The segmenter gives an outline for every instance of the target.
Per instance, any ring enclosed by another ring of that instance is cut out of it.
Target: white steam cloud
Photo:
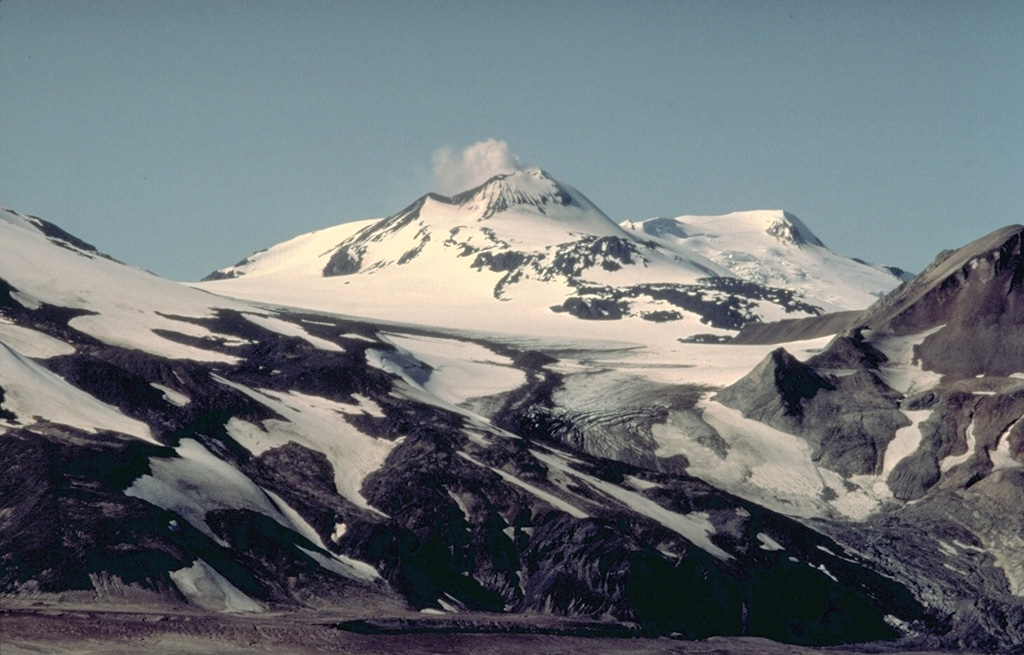
[[[514,172],[520,168],[519,158],[510,152],[506,141],[491,138],[472,144],[457,154],[447,145],[434,152],[432,159],[435,187],[441,194],[451,195],[475,187],[496,175]]]

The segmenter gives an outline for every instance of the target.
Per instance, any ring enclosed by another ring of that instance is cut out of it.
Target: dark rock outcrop
[[[843,335],[838,335],[819,353],[806,360],[806,365],[815,369],[876,369],[888,361],[886,355],[865,340],[862,328],[857,328]]]
[[[862,369],[849,375],[824,377],[780,348],[775,350],[748,375],[717,393],[715,399],[725,405],[741,411],[744,416],[804,438],[811,445],[813,460],[846,476],[880,472],[886,446],[899,428],[910,424],[899,408],[899,394],[887,386],[876,374]]]

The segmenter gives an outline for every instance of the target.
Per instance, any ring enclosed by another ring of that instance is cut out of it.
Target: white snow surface
[[[932,410],[904,411],[904,415],[911,421],[911,425],[898,429],[893,439],[888,445],[884,454],[882,476],[887,477],[899,462],[917,450],[921,442],[922,436],[920,428],[920,424],[928,419],[932,415]]]
[[[616,237],[636,249],[629,264],[614,258],[608,269],[599,263],[579,272],[578,279],[592,285],[622,287],[642,283],[690,284],[707,277],[736,277],[796,290],[808,302],[829,311],[864,308],[900,281],[889,273],[828,251],[794,218],[782,212],[747,212],[717,217],[685,217],[653,221],[689,219],[685,229],[694,234],[682,241],[669,231],[651,229],[652,221],[616,224],[577,191],[534,168],[492,180],[461,201],[430,195],[394,217],[345,224],[296,237],[248,257],[243,263],[223,270],[231,278],[199,283],[194,286],[223,295],[269,303],[419,325],[477,330],[489,333],[673,343],[679,338],[704,333],[728,333],[701,323],[699,315],[652,300],[643,311],[671,309],[684,315],[682,320],[658,323],[631,316],[618,321],[584,321],[550,309],[575,293],[562,273],[552,275],[526,267],[516,282],[506,285],[496,299],[496,285],[507,273],[473,265],[476,252],[495,254],[515,252],[553,262],[560,246],[587,238]],[[324,277],[323,270],[338,249],[351,246],[360,250],[358,273]],[[759,310],[764,320],[794,317],[772,303],[762,302]],[[799,244],[785,238],[794,231],[810,240]]]
[[[329,553],[321,538],[307,521],[274,492],[262,488],[231,464],[219,458],[205,446],[193,439],[184,439],[176,449],[177,458],[150,458],[151,473],[138,477],[126,491],[126,495],[140,498],[180,516],[193,526],[222,545],[227,546],[209,527],[205,518],[208,512],[220,509],[247,509],[267,516],[282,526],[302,536],[324,551],[320,553],[302,548],[323,567],[348,578],[367,581],[377,580],[380,576],[372,566],[344,556]]]
[[[275,317],[246,313],[242,315],[246,320],[277,334],[301,338],[316,348],[327,351],[336,352],[345,352],[342,347],[330,341],[311,335],[299,325]]]
[[[1009,437],[1012,431],[1022,419],[1018,419],[1006,428],[997,439],[996,448],[988,452],[993,465],[993,470],[1015,469],[1024,467],[1024,465],[1017,461],[1012,455]],[[969,453],[973,451],[973,442],[969,447]]]
[[[965,452],[959,455],[950,455],[942,459],[940,463],[940,469],[943,474],[956,466],[966,462],[973,456],[976,446],[976,438],[974,432],[974,426],[975,422],[973,418],[965,430],[966,449]],[[990,457],[993,452],[990,451]],[[995,458],[992,462],[995,463]]]
[[[467,428],[474,428],[465,431],[472,439],[479,439],[484,443],[487,439],[483,434],[496,434],[504,437],[519,438],[514,434],[492,425],[489,419],[469,409],[453,403],[427,390],[423,385],[428,384],[432,371],[410,353],[396,346],[397,351],[387,351],[375,349],[366,349],[365,354],[368,365],[398,377],[393,388],[391,395],[416,402],[432,405],[461,415],[468,419]]]
[[[512,359],[497,354],[482,345],[468,341],[401,334],[388,332],[380,335],[383,340],[412,354],[415,358],[431,367],[429,377],[422,385],[424,389],[441,399],[454,405],[459,405],[472,398],[489,396],[513,390],[526,383],[526,376],[522,371],[513,367]]]
[[[476,465],[491,470],[506,481],[519,487],[555,508],[565,512],[577,519],[584,519],[589,518],[589,514],[559,497],[522,480],[503,470],[489,466],[475,459],[470,455],[464,452],[459,452],[458,455]]]
[[[374,582],[382,579],[376,569],[367,563],[353,559],[341,554],[327,554],[298,546],[298,549],[313,559],[323,568],[331,571],[343,577],[360,580],[364,582]]]
[[[73,346],[36,330],[20,326],[6,320],[0,315],[0,341],[6,344],[23,355],[35,359],[46,359],[59,356],[72,354],[76,351]]]
[[[150,459],[151,473],[138,477],[126,491],[126,495],[140,498],[182,517],[189,523],[222,545],[227,545],[209,529],[205,518],[208,512],[220,509],[248,509],[268,516],[284,527],[308,537],[312,530],[285,513],[269,494],[231,464],[219,458],[206,447],[194,439],[184,439],[176,449],[177,457]]]
[[[157,383],[150,383],[150,386],[162,392],[166,401],[171,404],[180,407],[188,405],[191,401],[189,397],[164,385]]]
[[[192,566],[170,572],[171,579],[185,597],[195,604],[208,610],[226,613],[260,613],[266,611],[260,604],[242,592],[202,559],[196,559]]]
[[[828,312],[864,308],[894,288],[901,281],[888,271],[837,254],[826,248],[799,219],[781,210],[754,210],[715,216],[684,216],[623,222],[622,227],[642,238],[651,239],[686,258],[704,257],[739,278],[769,286],[801,290],[808,302],[819,306]]]
[[[87,432],[111,431],[132,436],[153,443],[157,443],[146,424],[123,414],[120,410],[99,400],[69,384],[62,378],[44,368],[0,341],[0,387],[4,392],[2,408],[16,415],[16,422],[6,422],[0,418],[0,435],[10,428],[32,426],[42,422],[49,422],[80,429]]]
[[[898,336],[867,330],[863,332],[866,342],[880,350],[888,358],[888,362],[879,368],[879,375],[886,384],[907,396],[926,391],[938,385],[942,376],[934,372],[924,370],[914,351],[928,336],[946,326],[942,325],[914,335]]]
[[[91,314],[76,317],[69,322],[70,326],[111,345],[140,350],[173,359],[191,359],[200,361],[235,362],[237,358],[213,351],[182,344],[160,336],[153,330],[163,330],[216,340],[218,336],[190,322],[170,317],[204,318],[213,317],[216,308],[253,309],[243,303],[203,293],[178,283],[165,280],[145,271],[127,266],[65,242],[52,240],[39,230],[34,220],[7,209],[0,208],[0,276],[17,290],[17,299],[28,308],[39,307],[41,303],[62,307],[88,310]]]
[[[851,490],[839,474],[815,464],[809,444],[805,440],[742,416],[740,412],[705,398],[697,405],[704,421],[716,430],[729,446],[725,458],[690,437],[687,423],[677,423],[672,413],[666,423],[653,426],[652,433],[659,448],[656,453],[660,458],[683,453],[690,462],[687,472],[718,487],[787,515],[801,517],[841,516],[855,520],[864,519],[892,496],[881,476],[854,476],[848,481],[854,484]]]

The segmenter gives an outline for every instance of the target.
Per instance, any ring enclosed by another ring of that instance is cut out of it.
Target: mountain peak
[[[482,218],[489,218],[497,214],[520,207],[545,214],[555,207],[574,206],[587,209],[597,210],[597,208],[577,190],[557,180],[539,168],[531,167],[504,174],[496,175],[479,186],[460,193],[448,199],[451,203],[472,211],[479,211]]]
[[[740,211],[718,216],[681,216],[674,218],[654,218],[638,222],[628,222],[626,226],[635,229],[639,228],[651,236],[673,240],[701,237],[719,239],[727,235],[744,235],[745,240],[755,233],[763,233],[782,243],[797,246],[810,245],[826,248],[823,242],[796,216],[784,210],[752,210]]]
[[[818,237],[798,218],[792,213],[782,210],[756,210],[731,213],[720,218],[734,225],[729,226],[735,229],[741,226],[746,229],[763,231],[781,242],[798,246],[809,245],[825,247]]]
[[[781,239],[787,240],[798,245],[805,243],[825,247],[818,237],[812,233],[808,227],[799,219],[794,215],[786,211],[781,211],[779,216],[767,229],[768,233]]]

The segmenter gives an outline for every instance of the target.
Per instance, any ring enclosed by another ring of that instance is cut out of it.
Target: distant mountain
[[[900,282],[910,279],[912,275],[897,268],[874,266],[833,253],[796,217],[785,211],[748,211],[719,216],[684,216],[623,223],[623,227],[648,238],[684,257],[708,259],[737,277],[760,285],[798,290],[807,301],[828,313],[869,306]]]
[[[494,177],[478,187],[452,197],[429,194],[390,218],[332,228],[300,237],[255,254],[236,265],[211,274],[200,288],[249,299],[425,324],[507,331],[602,336],[611,330],[577,321],[626,321],[638,336],[660,334],[670,339],[709,335],[722,339],[747,323],[865,306],[900,282],[892,273],[831,253],[796,218],[781,212],[755,212],[710,218],[660,219],[617,225],[578,191],[536,168]]]

